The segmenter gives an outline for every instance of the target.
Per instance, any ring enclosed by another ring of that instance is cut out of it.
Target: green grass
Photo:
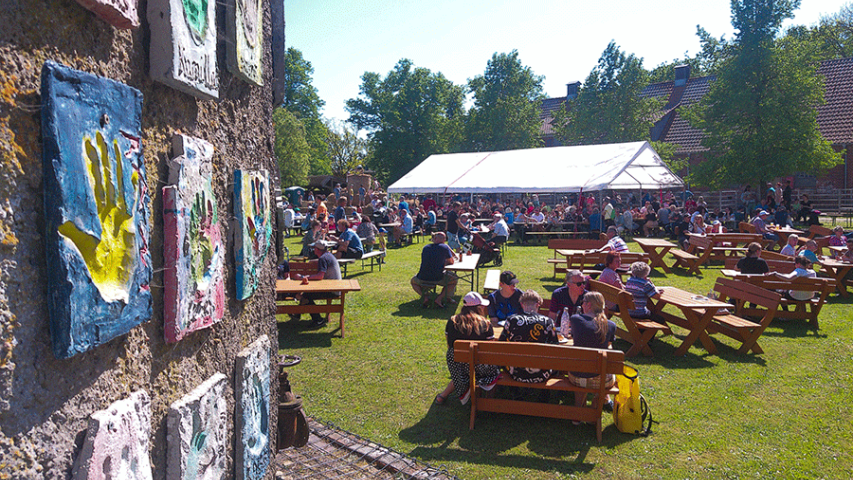
[[[593,426],[572,426],[570,422],[530,417],[480,413],[474,431],[467,429],[470,410],[451,395],[447,406],[432,406],[433,397],[448,383],[443,330],[452,310],[422,309],[408,281],[418,268],[422,244],[390,250],[383,271],[361,274],[359,265],[350,269],[363,288],[347,297],[347,338],[338,338],[336,319],[319,331],[307,330],[307,319],[297,323],[279,317],[279,345],[282,353],[301,355],[303,362],[289,371],[293,390],[304,397],[307,413],[434,465],[443,465],[461,478],[572,478],[577,477],[658,478],[850,478],[853,467],[853,374],[852,298],[842,299],[833,295],[820,316],[821,329],[816,333],[800,321],[775,321],[759,339],[765,354],[738,355],[736,342],[714,335],[720,353],[709,356],[698,341],[683,358],[673,354],[687,332],[674,326],[675,335],[652,342],[655,358],[635,357],[626,361],[640,371],[641,391],[648,400],[656,421],[651,437],[642,438],[620,433],[605,413],[603,442],[597,445]],[[513,270],[521,280],[520,288],[534,288],[547,299],[559,284],[545,260],[553,255],[545,246],[510,246],[502,268]],[[653,270],[651,279],[659,286],[670,285],[705,294],[713,284],[721,267],[702,268],[703,277],[688,277],[680,269],[667,276]],[[457,298],[468,291],[460,282]],[[628,345],[619,341],[613,347],[626,350]],[[628,242],[632,251],[640,251],[636,244]]]

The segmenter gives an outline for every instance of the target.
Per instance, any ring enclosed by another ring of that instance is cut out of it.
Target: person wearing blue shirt
[[[406,197],[407,196],[403,195],[398,205],[398,209],[400,210],[404,210],[409,211],[409,205],[407,201],[406,202]]]
[[[337,221],[337,230],[342,233],[337,237],[331,236],[332,240],[337,242],[338,246],[337,249],[336,258],[344,258],[361,259],[364,253],[363,246],[360,239],[354,230],[350,229],[351,223],[345,218]]]
[[[431,233],[437,222],[436,212],[432,209],[430,209],[427,214],[427,218],[425,222],[425,233]]]

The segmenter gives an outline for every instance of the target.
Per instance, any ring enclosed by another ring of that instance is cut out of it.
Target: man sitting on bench
[[[611,251],[620,252],[629,252],[628,248],[624,240],[619,237],[617,228],[614,226],[607,227],[606,235],[608,239],[607,243],[599,249],[594,250],[598,252],[607,252]]]
[[[341,280],[341,273],[339,264],[334,255],[327,251],[327,245],[321,241],[312,244],[314,253],[318,258],[318,272],[304,277],[309,280]],[[299,304],[306,304],[315,305],[314,300],[340,297],[340,292],[316,292],[317,293],[303,293]],[[311,326],[315,328],[322,328],[328,322],[327,318],[318,313],[311,313],[312,321]],[[294,273],[289,276],[294,280],[302,280],[304,276]],[[295,314],[291,314],[291,320],[300,320],[301,315]]]
[[[425,293],[425,289],[443,286],[442,291],[436,298],[434,302],[439,308],[444,308],[446,300],[452,303],[452,299],[458,280],[457,276],[452,272],[444,272],[445,266],[453,264],[456,260],[453,251],[445,243],[447,238],[444,232],[437,232],[432,236],[433,243],[425,246],[422,251],[420,270],[411,280],[412,289],[422,298],[422,306],[428,306],[428,299]]]
[[[345,258],[358,260],[363,256],[364,252],[362,244],[360,239],[356,232],[350,228],[351,224],[345,217],[337,221],[337,230],[340,232],[338,238],[330,234],[330,239],[337,242],[338,246],[337,258]]]
[[[509,228],[501,213],[494,213],[493,222],[488,225],[489,230],[493,232],[493,236],[488,240],[494,243],[495,246],[499,246],[502,244],[507,242],[509,235]]]

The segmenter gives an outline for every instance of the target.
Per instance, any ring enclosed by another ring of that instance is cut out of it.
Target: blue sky
[[[326,117],[347,120],[344,101],[357,96],[362,74],[368,70],[385,76],[401,58],[409,58],[418,66],[442,73],[456,84],[464,84],[469,79],[484,72],[487,62],[495,52],[518,50],[521,61],[544,78],[544,91],[548,97],[565,96],[565,85],[573,81],[583,81],[610,40],[614,40],[624,51],[643,58],[646,69],[699,50],[696,25],[700,25],[716,37],[732,35],[729,0],[703,0],[692,2],[669,0],[645,1],[611,0],[600,1],[518,0],[393,0],[286,0],[286,46],[299,49],[314,68],[314,84],[326,105],[323,113]],[[850,0],[802,0],[795,19],[786,23],[812,25],[823,15],[835,13]]]

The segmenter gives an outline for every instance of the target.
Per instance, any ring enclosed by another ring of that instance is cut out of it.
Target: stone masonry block
[[[132,393],[129,398],[115,402],[105,410],[95,412],[90,418],[85,441],[72,471],[72,479],[77,480],[102,480],[111,479],[134,480],[152,480],[152,471],[149,456],[149,437],[151,433],[151,401],[146,391],[142,390]]]
[[[155,80],[202,99],[218,99],[219,82],[216,50],[217,40],[216,15],[216,2],[212,0],[148,0],[147,15],[150,28],[150,75]]]
[[[236,432],[237,436],[236,447],[236,475],[238,480],[263,480],[270,463],[270,365],[271,345],[267,335],[263,335],[237,355],[236,366]]]
[[[225,395],[227,388],[227,377],[221,373],[216,373],[211,377],[184,397],[171,405],[167,417],[167,459],[166,478],[177,480],[212,480],[227,477],[226,467],[228,462],[228,425],[227,402]]]
[[[169,163],[169,185],[163,188],[164,242],[165,269],[164,276],[164,305],[165,337],[167,342],[174,343],[193,331],[209,327],[223,318],[225,307],[224,278],[225,246],[219,222],[217,200],[212,189],[212,171],[213,145],[203,140],[183,135],[175,135],[172,140],[172,153],[175,157]]]

